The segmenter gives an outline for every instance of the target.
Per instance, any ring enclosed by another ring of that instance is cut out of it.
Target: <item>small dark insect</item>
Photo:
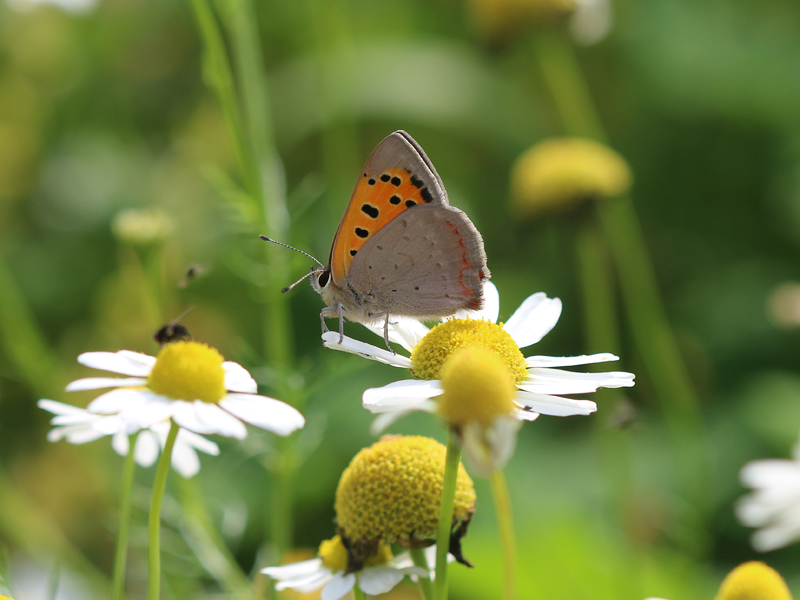
[[[207,274],[211,269],[211,264],[193,264],[188,267],[182,278],[178,282],[177,286],[182,289],[186,287],[191,282]]]
[[[155,341],[163,348],[166,344],[177,341],[187,341],[193,339],[187,327],[178,322],[187,315],[193,308],[189,308],[177,318],[172,320],[156,331],[153,336]]]

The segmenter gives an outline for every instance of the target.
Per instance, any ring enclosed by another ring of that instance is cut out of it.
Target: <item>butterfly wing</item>
[[[405,131],[396,131],[385,138],[374,150],[364,165],[333,242],[329,263],[334,284],[343,286],[354,258],[365,244],[399,215],[416,205],[448,205],[447,195],[443,184],[437,172],[419,145]]]
[[[490,278],[481,236],[464,212],[456,208],[442,204],[418,205],[404,212],[366,241],[352,261],[348,278],[351,289],[358,290],[360,303],[367,318],[377,318],[385,314],[423,318],[432,318],[450,315],[461,309],[480,309],[483,302],[483,280]]]

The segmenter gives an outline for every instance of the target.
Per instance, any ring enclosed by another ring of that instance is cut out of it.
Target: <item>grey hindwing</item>
[[[454,207],[439,205],[418,205],[400,214],[366,243],[351,263],[348,279],[353,289],[358,290],[361,305],[375,316],[385,314],[423,318],[431,318],[449,315],[460,309],[475,308],[476,297],[482,305],[482,282],[479,272],[485,278],[489,278],[482,238],[465,213]]]

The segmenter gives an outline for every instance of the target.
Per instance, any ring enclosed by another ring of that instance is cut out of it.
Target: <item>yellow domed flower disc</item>
[[[171,398],[189,401],[200,400],[215,404],[225,396],[225,372],[222,366],[223,358],[217,350],[201,343],[190,341],[180,341],[167,344],[160,351],[148,379],[148,387],[155,392]]]
[[[764,563],[756,561],[751,561],[738,566],[729,573],[723,581],[714,600],[792,600],[792,596],[784,580],[778,572]]]
[[[569,210],[587,200],[617,196],[630,188],[632,177],[628,164],[619,154],[607,146],[591,140],[578,138],[558,138],[543,141],[527,151],[518,158],[512,170],[512,195],[519,211],[526,214],[535,215],[543,213]]]
[[[419,436],[385,436],[380,441],[358,453],[341,476],[335,502],[336,518],[340,533],[348,540],[351,553],[362,560],[372,555],[378,541],[385,543],[397,542],[403,547],[420,547],[428,545],[436,537],[443,482],[446,448],[435,440]],[[474,511],[476,498],[472,481],[461,463],[458,470],[454,509],[454,523],[468,521]]]
[[[525,359],[515,341],[500,325],[486,321],[466,318],[450,320],[435,326],[414,348],[411,355],[413,366],[412,375],[427,380],[440,379],[440,372],[446,360],[457,350],[468,347],[482,347],[495,352],[511,372],[515,383],[522,383],[528,375]]]
[[[510,415],[514,410],[513,398],[516,390],[512,376],[507,366],[495,352],[481,347],[467,347],[456,351],[446,362],[441,370],[440,377],[444,393],[438,397],[438,414],[451,425],[462,426],[470,422],[477,422],[487,427],[491,425],[499,415]]]

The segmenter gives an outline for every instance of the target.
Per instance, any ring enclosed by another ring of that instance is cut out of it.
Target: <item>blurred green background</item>
[[[594,298],[580,283],[575,218],[522,219],[511,208],[508,177],[515,159],[536,142],[565,132],[543,77],[534,28],[495,31],[465,2],[330,0],[212,4],[241,93],[249,80],[263,86],[243,102],[243,135],[251,136],[264,168],[263,193],[279,200],[260,214],[218,96],[191,1],[104,0],[65,7],[13,0],[0,3],[0,568],[22,598],[44,598],[47,580],[61,564],[61,598],[101,598],[112,567],[121,461],[104,440],[80,447],[46,442],[49,415],[35,406],[42,396],[84,407],[94,395],[63,393],[65,383],[91,374],[74,360],[81,351],[130,349],[156,354],[153,330],[193,306],[184,323],[195,336],[251,370],[263,393],[301,404],[309,425],[289,443],[255,429],[244,443],[221,439],[222,456],[205,458],[197,480],[209,515],[245,575],[276,556],[275,539],[295,531],[278,546],[313,548],[333,534],[333,499],[338,476],[357,451],[373,442],[360,393],[406,375],[390,367],[322,349],[319,337],[320,300],[305,284],[281,297],[279,289],[308,271],[310,260],[284,249],[265,250],[256,235],[279,223],[280,238],[324,260],[361,165],[375,145],[392,130],[405,129],[423,146],[446,184],[451,202],[468,213],[484,237],[489,265],[501,295],[501,321],[536,290],[562,298],[564,310],[559,326],[528,354],[573,355],[603,350],[587,348],[584,309]],[[778,569],[800,595],[797,546],[758,556],[733,514],[734,502],[744,493],[737,472],[750,459],[788,456],[800,429],[799,301],[784,284],[800,280],[800,4],[791,0],[744,1],[622,0],[612,5],[613,24],[606,38],[574,50],[611,143],[631,163],[635,181],[632,194],[666,310],[703,412],[701,443],[694,449],[708,466],[702,510],[683,486],[675,445],[621,302],[618,306],[621,362],[611,367],[638,373],[635,387],[594,415],[567,419],[544,417],[524,427],[508,473],[517,528],[521,598],[639,600],[649,595],[679,600],[711,599],[723,575],[743,561],[760,557]],[[182,523],[178,476],[172,472],[165,511],[165,598],[228,598],[212,563]],[[476,569],[452,568],[452,598],[464,600],[500,597],[501,572],[493,506],[486,482],[478,480],[478,510],[463,548]],[[154,468],[137,472],[128,587],[132,598],[145,597],[146,515]],[[111,230],[121,211],[130,208],[163,210],[172,227],[160,242],[133,244]],[[444,429],[428,416],[399,421],[390,431],[444,437]],[[273,519],[281,488],[292,508],[291,527],[279,534]],[[347,334],[379,343],[357,324],[346,324]],[[273,326],[283,313],[287,343]],[[191,265],[202,265],[199,277],[185,280]]]

